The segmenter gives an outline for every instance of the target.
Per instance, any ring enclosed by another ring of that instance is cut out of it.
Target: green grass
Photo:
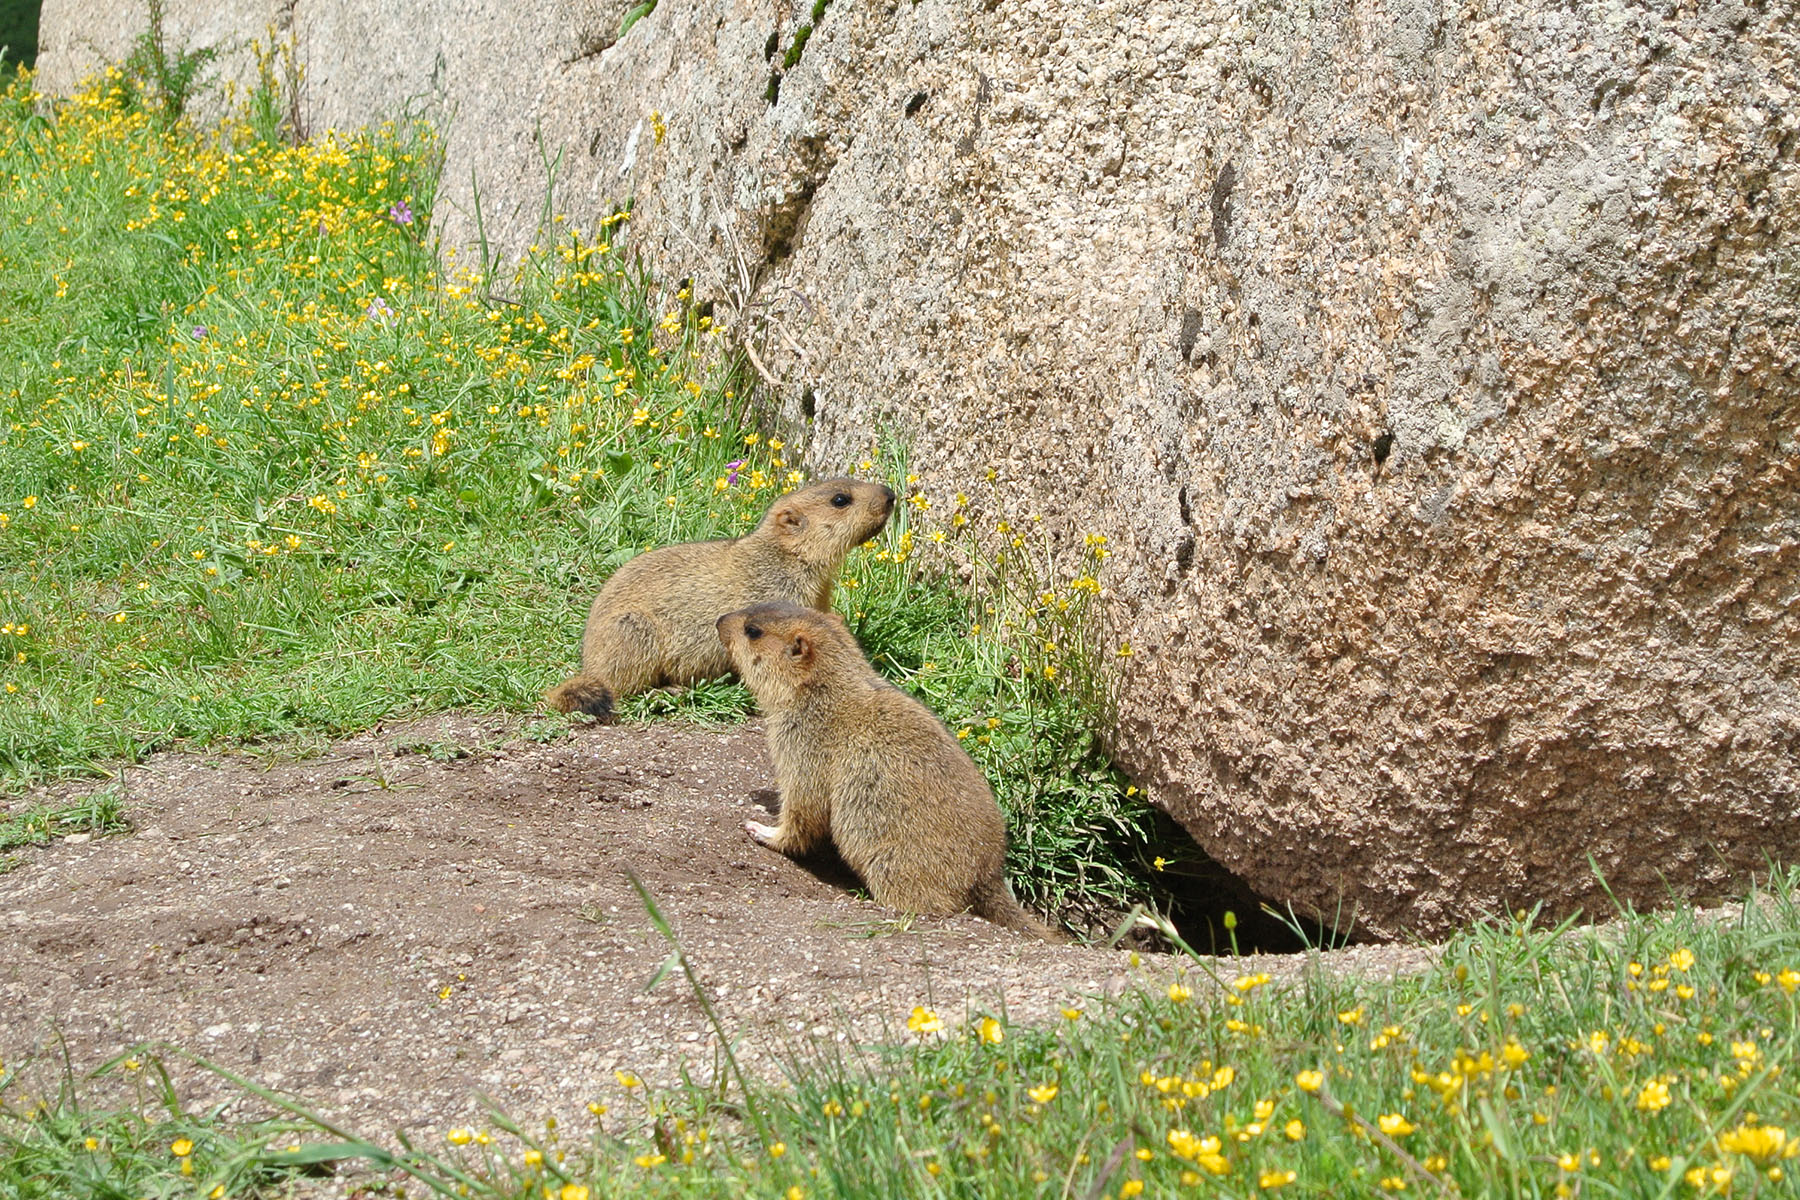
[[[1727,1170],[1740,1194],[1790,1194],[1787,1131],[1800,1136],[1800,1102],[1788,1077],[1800,1032],[1800,913],[1792,874],[1740,916],[1716,921],[1685,914],[1631,918],[1600,931],[1534,931],[1528,922],[1482,925],[1446,945],[1435,967],[1394,983],[1309,975],[1302,983],[1274,985],[1263,976],[1216,977],[1197,961],[1191,977],[1167,989],[1072,1011],[1054,1030],[985,1023],[976,1013],[960,1027],[899,1047],[852,1057],[830,1048],[803,1053],[792,1069],[792,1086],[755,1092],[744,1107],[758,1113],[762,1130],[697,1092],[646,1099],[617,1125],[639,1130],[639,1153],[668,1155],[652,1167],[617,1153],[602,1155],[601,1194],[774,1195],[799,1186],[806,1195],[1380,1194],[1383,1191],[1497,1196],[1696,1194],[1719,1177]],[[500,1167],[506,1151],[494,1152],[490,1172],[508,1196],[525,1190]],[[648,1130],[684,1119],[687,1130],[654,1150]],[[949,1015],[915,1011],[915,1036]],[[1770,1157],[1732,1149],[1782,1144]],[[1695,1170],[1708,1185],[1697,1190],[1684,1180]]]
[[[845,1048],[827,1039],[791,1052],[784,1086],[742,1081],[725,1063],[726,1086],[650,1093],[626,1073],[624,1101],[596,1102],[581,1120],[523,1125],[498,1112],[482,1127],[454,1130],[437,1146],[384,1150],[335,1126],[311,1124],[305,1108],[255,1087],[257,1097],[285,1106],[323,1157],[366,1145],[373,1164],[413,1195],[426,1188],[505,1200],[560,1196],[1230,1196],[1455,1195],[1491,1197],[1793,1195],[1800,1098],[1791,1078],[1800,1031],[1800,873],[1784,873],[1736,913],[1625,915],[1608,927],[1536,929],[1531,918],[1481,925],[1451,940],[1419,975],[1361,980],[1316,970],[1285,984],[1257,975],[1218,976],[1200,959],[1184,978],[1068,1009],[1048,1029],[1014,1024],[1002,1014],[916,1011],[879,1046]],[[92,1125],[52,1105],[53,1122],[9,1107],[0,1112],[0,1148],[54,1127],[35,1169],[60,1178]],[[223,1146],[246,1145],[262,1135],[224,1123],[201,1126]],[[685,962],[677,952],[660,987],[683,987]],[[150,1154],[165,1181],[179,1178],[175,1158]]]
[[[377,1167],[393,1161],[381,1147],[320,1137],[330,1131],[315,1119],[280,1118],[252,1120],[226,1117],[226,1104],[202,1112],[185,1109],[160,1057],[133,1051],[80,1078],[66,1070],[52,1095],[26,1095],[20,1074],[0,1068],[0,1194],[12,1200],[133,1200],[144,1197],[196,1197],[288,1194],[288,1185],[302,1176],[329,1172],[330,1164],[352,1158]],[[124,1092],[129,1101],[93,1104],[88,1093],[105,1088],[112,1097]]]
[[[129,823],[124,814],[119,787],[99,788],[69,805],[38,804],[12,812],[0,811],[0,853],[24,846],[42,846],[57,838],[79,833],[101,836],[129,830]]]
[[[553,220],[516,274],[487,280],[437,258],[427,229],[438,153],[430,128],[398,125],[310,144],[291,145],[269,82],[236,123],[203,135],[176,118],[156,83],[118,72],[45,116],[23,78],[0,94],[0,695],[0,789],[88,774],[166,747],[318,741],[389,719],[460,708],[527,711],[575,664],[585,607],[606,576],[634,554],[664,543],[743,532],[801,474],[790,442],[757,426],[718,331],[682,291],[659,290],[630,253],[627,212],[578,233]],[[879,668],[938,708],[992,780],[1012,825],[1011,875],[1022,899],[1096,930],[1136,903],[1165,905],[1184,880],[1168,827],[1108,764],[1094,737],[1108,717],[1095,601],[1104,542],[1056,554],[1024,513],[997,561],[979,553],[965,498],[925,495],[908,479],[902,447],[885,439],[842,468],[889,480],[910,500],[884,537],[848,562],[838,600]],[[744,689],[723,681],[630,699],[625,717],[735,722],[753,709]]]

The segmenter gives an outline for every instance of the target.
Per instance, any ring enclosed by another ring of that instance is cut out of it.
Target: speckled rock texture
[[[633,197],[636,245],[746,331],[814,465],[840,467],[885,422],[905,431],[926,492],[939,500],[994,468],[1003,490],[1073,545],[1090,529],[1112,536],[1111,639],[1130,643],[1115,753],[1211,854],[1265,895],[1380,937],[1440,932],[1476,913],[1544,901],[1552,913],[1609,904],[1593,870],[1631,902],[1713,892],[1772,856],[1800,858],[1800,338],[1798,17],[1792,2],[1338,0],[1328,4],[1141,1],[832,3],[788,68],[808,8],[767,0],[667,0],[616,41],[616,6],[288,0],[242,18],[291,30],[309,71],[305,104],[316,125],[357,123],[424,95],[454,112],[439,229],[451,244],[472,241],[475,180],[490,241],[514,249],[534,236],[552,163],[555,207],[580,224]],[[98,25],[96,0],[48,0],[44,20],[44,86],[66,86],[79,67],[72,31]],[[217,8],[170,0],[176,17]]]

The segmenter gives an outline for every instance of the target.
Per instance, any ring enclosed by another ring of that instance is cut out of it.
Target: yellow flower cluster
[[[797,482],[779,440],[752,440],[720,506],[691,477],[695,448],[719,442],[718,415],[702,421],[688,406],[712,388],[719,332],[682,297],[653,321],[616,315],[648,293],[617,246],[629,214],[608,216],[591,237],[573,231],[507,281],[436,263],[423,241],[439,144],[426,126],[390,126],[298,144],[268,143],[231,121],[215,136],[151,118],[116,71],[33,122],[29,139],[0,127],[0,218],[13,228],[0,253],[12,273],[30,268],[15,252],[46,253],[45,317],[83,325],[81,357],[0,382],[0,458],[27,478],[55,479],[55,493],[21,492],[0,472],[0,551],[22,562],[119,535],[120,526],[171,518],[129,568],[157,615],[219,607],[198,597],[347,569],[346,543],[383,529],[417,528],[430,510],[470,512],[489,500],[499,479],[509,502],[518,483],[538,505],[574,515],[608,495],[619,475],[657,478],[669,520],[753,521],[774,491]],[[105,676],[142,669],[164,622],[101,638],[85,621],[51,620],[38,658],[48,673],[98,661]],[[25,83],[0,94],[10,122],[37,106]],[[97,314],[116,314],[123,330],[93,328]],[[69,246],[105,245],[109,253],[78,257]]]

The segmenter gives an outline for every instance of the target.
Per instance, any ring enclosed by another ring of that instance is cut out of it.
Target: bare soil
[[[15,1064],[61,1043],[82,1070],[146,1041],[169,1041],[292,1094],[371,1135],[403,1129],[415,1138],[479,1119],[483,1093],[521,1120],[576,1115],[588,1100],[617,1098],[616,1069],[664,1085],[716,1070],[716,1037],[680,973],[644,990],[669,952],[628,881],[634,872],[673,923],[727,1031],[751,1069],[776,1075],[793,1048],[813,1038],[861,1044],[903,1038],[912,1006],[929,1005],[953,1023],[979,1011],[1033,1021],[1140,982],[1158,983],[1195,964],[1098,948],[1044,946],[971,917],[907,920],[854,894],[840,866],[804,867],[752,843],[741,828],[748,816],[767,820],[775,801],[758,723],[721,731],[680,724],[582,727],[546,745],[522,737],[516,717],[461,714],[375,729],[313,756],[162,754],[122,773],[132,834],[32,849],[0,882],[0,1058]],[[1363,946],[1325,956],[1331,968],[1383,973],[1421,964],[1422,950]],[[194,1103],[230,1095],[218,1079],[189,1068],[176,1077]],[[1294,956],[1225,963],[1221,969],[1296,973],[1303,963]]]

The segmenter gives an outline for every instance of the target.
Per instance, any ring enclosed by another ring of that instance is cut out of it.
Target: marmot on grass
[[[836,577],[850,550],[877,534],[893,511],[895,494],[882,484],[835,477],[803,487],[776,500],[753,531],[738,538],[680,544],[652,550],[626,562],[609,579],[593,603],[584,630],[581,671],[547,693],[546,701],[553,709],[610,718],[617,699],[659,686],[684,685],[728,673],[733,667],[714,627],[720,615],[756,603],[779,601],[818,608],[829,607]]]
[[[1020,908],[1004,880],[1005,821],[984,776],[930,709],[877,675],[839,615],[782,604],[762,604],[720,617],[717,636],[768,719],[767,741],[781,798],[778,827],[747,821],[745,828],[756,841],[790,856],[802,855],[828,840],[883,905],[920,914],[946,915],[968,910],[998,924],[1051,941],[1067,941]]]

